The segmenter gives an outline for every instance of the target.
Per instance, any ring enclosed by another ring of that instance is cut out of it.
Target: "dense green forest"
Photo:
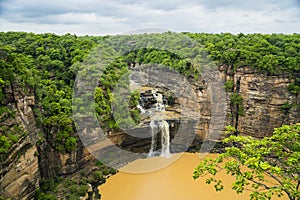
[[[218,65],[227,65],[233,72],[240,67],[250,67],[268,76],[283,75],[292,79],[293,83],[289,85],[289,91],[297,96],[300,92],[300,34],[287,35],[283,34],[239,34],[235,35],[227,33],[217,34],[195,33],[181,33],[187,38],[191,38],[184,44],[176,38],[177,34],[170,33],[156,34],[147,34],[136,36],[79,36],[68,34],[60,36],[53,34],[39,34],[19,32],[0,32],[0,121],[15,115],[7,105],[9,100],[5,97],[9,88],[19,87],[26,93],[32,93],[35,97],[34,111],[38,124],[43,130],[40,142],[47,141],[55,150],[65,153],[74,151],[78,144],[78,138],[72,116],[72,110],[80,112],[85,110],[85,101],[81,99],[74,99],[76,107],[72,104],[73,87],[77,72],[94,60],[89,57],[103,47],[105,50],[102,56],[107,60],[111,60],[103,73],[93,95],[96,103],[93,108],[96,112],[98,120],[105,130],[118,130],[121,123],[135,123],[139,121],[139,112],[136,107],[140,93],[132,92],[130,104],[122,106],[133,108],[129,111],[134,122],[116,121],[112,115],[111,106],[113,99],[112,90],[122,75],[128,72],[128,67],[132,64],[158,63],[176,70],[185,76],[197,79],[201,74],[201,59],[200,54],[206,52],[205,58]],[[21,137],[27,134],[16,125],[12,127],[0,126],[0,157],[6,154],[15,142]],[[224,87],[230,90],[232,83],[228,81]],[[147,44],[148,39],[152,41],[153,46],[145,46],[143,42]],[[128,41],[133,43],[137,48],[131,49]],[[175,52],[169,51],[166,45],[171,45]],[[119,119],[127,119],[120,114]],[[234,101],[239,97],[232,97]]]

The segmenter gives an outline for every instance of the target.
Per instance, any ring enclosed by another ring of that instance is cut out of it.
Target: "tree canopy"
[[[250,199],[255,200],[271,199],[274,195],[281,197],[284,193],[292,200],[296,200],[300,199],[300,127],[300,123],[293,125],[284,125],[279,128],[275,128],[273,135],[260,140],[247,136],[237,136],[233,135],[236,130],[232,127],[228,125],[226,133],[230,135],[222,141],[229,145],[222,154],[218,155],[216,159],[207,158],[201,162],[194,172],[194,179],[205,178],[207,184],[214,184],[215,190],[220,192],[224,187],[221,180],[217,180],[214,176],[224,169],[227,174],[235,177],[232,187],[237,193],[241,193],[245,190],[251,191]]]
[[[84,110],[84,99],[73,99],[77,107],[72,106],[71,102],[74,82],[78,69],[90,54],[99,45],[104,47],[103,56],[114,60],[106,69],[104,74],[99,81],[99,85],[94,92],[95,103],[94,107],[101,125],[106,129],[119,129],[111,113],[111,105],[113,98],[112,89],[119,80],[122,75],[128,72],[128,66],[136,64],[159,63],[168,66],[189,77],[198,78],[201,72],[201,66],[196,64],[203,59],[198,56],[207,51],[207,58],[219,65],[227,64],[233,71],[240,67],[248,66],[268,75],[284,74],[294,80],[287,88],[295,95],[300,93],[300,81],[299,77],[300,67],[300,43],[299,34],[286,35],[282,34],[239,34],[235,35],[228,33],[217,34],[195,33],[183,33],[187,39],[177,37],[178,35],[170,33],[121,36],[106,36],[102,37],[90,36],[78,36],[70,34],[59,36],[51,33],[39,34],[20,32],[0,32],[0,104],[2,111],[6,110],[5,91],[10,87],[15,86],[23,88],[24,92],[34,91],[36,101],[35,112],[38,123],[43,127],[46,137],[56,150],[71,151],[70,144],[74,144],[76,136],[72,115],[72,110]],[[135,122],[139,121],[138,111],[134,107],[139,97],[133,94],[130,105],[123,106],[130,107],[132,118]],[[8,135],[11,131],[7,130],[2,139],[7,147],[15,143],[9,139]],[[115,58],[115,51],[120,51],[124,54]],[[228,81],[226,87],[229,92],[232,87]],[[145,48],[145,44],[150,41],[152,45]],[[173,53],[166,50],[172,45]],[[87,60],[92,63],[96,61],[92,59]],[[138,47],[132,51],[132,46]],[[184,57],[192,58],[194,62]],[[112,45],[117,48],[111,48]]]

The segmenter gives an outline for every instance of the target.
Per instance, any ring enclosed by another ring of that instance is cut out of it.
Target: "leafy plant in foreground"
[[[300,200],[300,192],[299,188],[300,184],[300,179],[299,175],[300,169],[300,123],[291,126],[285,125],[279,128],[275,128],[274,132],[272,136],[263,138],[261,141],[248,136],[237,136],[231,135],[222,141],[230,146],[225,149],[225,153],[220,154],[216,159],[207,158],[198,165],[194,172],[194,179],[206,177],[206,183],[209,184],[213,183],[216,191],[221,191],[224,187],[221,180],[216,179],[214,176],[222,170],[226,170],[226,173],[236,178],[232,185],[232,189],[241,194],[245,190],[251,191],[250,198],[251,200],[257,199],[261,200],[266,199],[271,199],[274,195],[282,197],[284,193],[288,196],[290,200]],[[226,132],[231,134],[234,128],[229,125]]]

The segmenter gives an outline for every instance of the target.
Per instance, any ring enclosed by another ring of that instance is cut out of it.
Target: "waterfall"
[[[155,104],[155,108],[157,112],[161,112],[165,111],[165,105],[163,103],[163,99],[162,94],[158,93],[159,94],[155,95],[156,101],[157,103]]]
[[[161,156],[168,157],[170,157],[170,149],[169,151],[170,145],[170,138],[169,129],[169,125],[167,121],[164,120],[159,122],[159,126],[161,130],[161,144],[162,148],[161,152]]]
[[[170,149],[169,151],[170,146],[170,142],[169,125],[167,121],[163,120],[152,120],[150,123],[151,130],[151,134],[152,138],[151,141],[151,145],[150,150],[148,154],[149,157],[156,156],[158,152],[154,151],[156,150],[157,139],[157,135],[160,131],[161,135],[161,149],[160,156],[169,157],[170,157]]]
[[[164,104],[163,100],[163,96],[162,94],[157,92],[157,90],[152,90],[150,94],[156,103],[149,109],[146,109],[143,107],[144,103],[139,104],[138,107],[141,112],[141,114],[145,114],[145,113],[149,114],[149,115],[151,119],[150,125],[151,131],[151,146],[148,155],[150,157],[158,155],[166,157],[170,157],[170,140],[169,125],[167,121],[165,119],[164,113],[166,105]],[[160,155],[156,148],[158,140],[158,133],[162,134],[160,138],[161,142],[161,150]],[[149,91],[147,94],[149,99]]]
[[[147,112],[143,107],[142,105],[138,104],[137,107],[139,109],[141,113],[141,114],[145,114]]]
[[[159,128],[155,123],[155,121],[151,121],[150,123],[151,131],[151,137],[152,137],[151,141],[151,145],[150,150],[148,156],[150,157],[155,156],[155,152],[154,152],[156,148],[157,140],[157,134],[159,130]]]

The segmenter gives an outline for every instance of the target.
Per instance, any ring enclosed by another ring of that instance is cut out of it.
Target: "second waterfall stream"
[[[140,107],[141,112],[146,112],[150,116],[151,120],[150,124],[151,132],[151,146],[149,151],[148,156],[149,157],[157,156],[158,155],[166,157],[170,157],[170,140],[169,125],[167,121],[165,119],[164,113],[166,105],[163,100],[163,95],[155,90],[151,90],[150,93],[148,90],[148,97],[150,96],[154,101],[155,102],[149,109],[145,108],[143,104],[138,106]],[[157,143],[159,139],[160,139],[161,145],[161,151],[157,150]],[[161,138],[157,138],[160,132]],[[145,101],[145,99],[141,99],[141,102]]]

